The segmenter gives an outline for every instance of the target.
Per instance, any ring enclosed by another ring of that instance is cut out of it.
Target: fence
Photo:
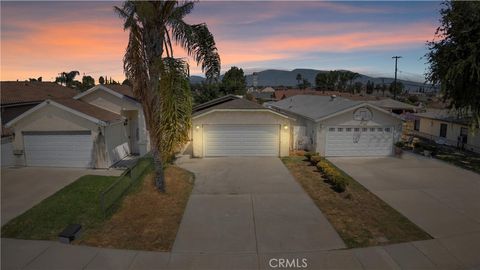
[[[104,217],[106,217],[110,210],[114,209],[117,204],[125,194],[133,185],[137,184],[142,177],[153,169],[153,158],[148,155],[137,160],[137,162],[122,173],[117,180],[114,181],[111,185],[101,192],[99,199],[101,209]]]

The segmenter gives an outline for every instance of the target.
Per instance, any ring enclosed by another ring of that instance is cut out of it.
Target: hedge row
[[[349,183],[348,179],[333,166],[322,157],[316,153],[306,152],[305,157],[318,169],[332,186],[335,191],[340,192],[344,192],[346,189]]]

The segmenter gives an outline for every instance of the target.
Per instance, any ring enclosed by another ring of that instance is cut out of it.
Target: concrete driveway
[[[120,175],[122,171],[118,170],[103,170],[81,169],[59,168],[33,167],[21,167],[17,168],[1,168],[1,209],[2,225],[29,209],[65,186],[71,183],[80,177],[87,174],[104,175]]]
[[[238,158],[217,158],[189,159],[177,164],[195,173],[196,177],[193,193],[190,198],[172,250],[173,253],[254,253],[317,251],[344,248],[345,245],[331,225],[309,197],[297,183],[283,164],[278,158],[269,158],[242,157]]]
[[[441,238],[475,232],[480,232],[480,175],[457,167],[441,161],[412,154],[406,152],[401,159],[393,157],[379,158],[330,158],[329,160],[339,167],[386,202],[403,214],[435,238]]]

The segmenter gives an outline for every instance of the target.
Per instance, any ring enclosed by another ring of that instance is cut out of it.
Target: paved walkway
[[[241,157],[237,158],[216,158],[190,159],[178,164],[196,174],[194,191],[190,198],[173,247],[173,252],[180,253],[190,252],[213,253],[244,253],[297,252],[318,251],[345,248],[344,243],[331,225],[278,158],[264,158]]]
[[[427,158],[409,153],[405,153],[401,159],[393,157],[379,158],[330,158],[332,162],[397,210],[423,229],[435,238],[440,238],[458,235],[463,235],[474,232],[480,232],[480,175],[432,158]]]
[[[291,262],[298,261],[298,265],[302,265],[302,259],[306,259],[307,267],[298,269],[444,269],[480,269],[480,232],[466,235],[408,243],[357,249],[307,252],[257,253],[175,253],[119,250],[62,244],[50,241],[42,241],[7,239],[2,238],[1,251],[1,269],[43,269],[47,270],[64,269],[110,269],[114,270],[127,269],[203,269],[207,270],[254,269],[283,269],[277,267],[280,259],[287,259]]]
[[[119,170],[102,170],[70,168],[25,167],[20,167],[16,168],[1,168],[1,224],[3,225],[13,218],[21,214],[35,205],[44,199],[50,196],[65,186],[73,182],[83,175],[91,174],[100,175],[119,175],[123,172]]]

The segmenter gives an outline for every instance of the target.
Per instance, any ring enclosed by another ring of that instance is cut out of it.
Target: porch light
[[[198,125],[194,128],[199,129],[200,129],[200,126]]]
[[[284,129],[287,130],[288,130],[289,126],[288,128],[288,125],[284,125]]]

